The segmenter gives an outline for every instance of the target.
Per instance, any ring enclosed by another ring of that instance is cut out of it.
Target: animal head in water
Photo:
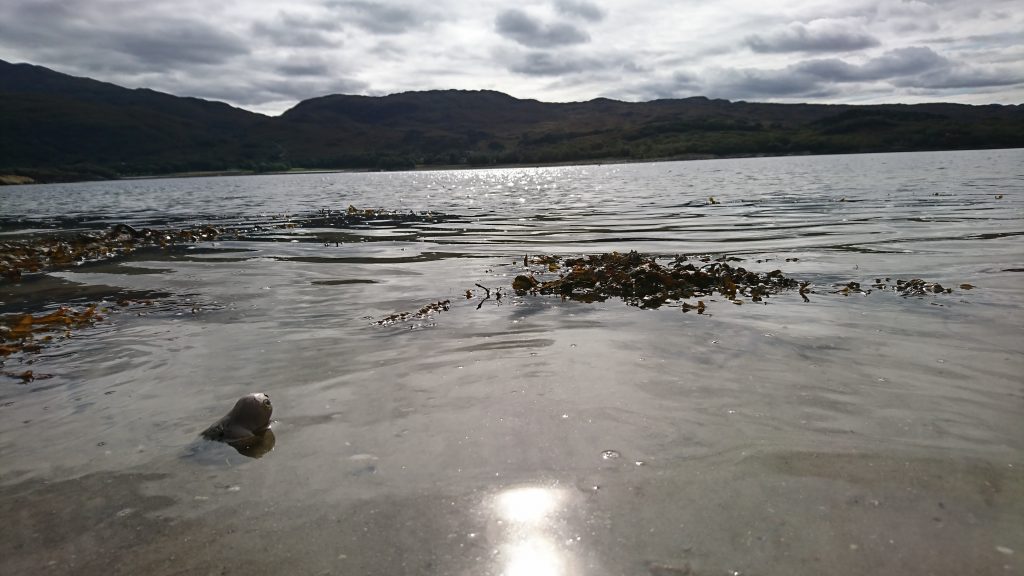
[[[255,434],[269,428],[273,408],[269,395],[262,393],[253,393],[240,398],[228,415],[231,419],[233,424],[244,428]]]
[[[201,434],[208,439],[225,441],[230,442],[261,434],[269,428],[272,411],[272,404],[268,395],[264,393],[252,393],[239,399],[229,413]]]

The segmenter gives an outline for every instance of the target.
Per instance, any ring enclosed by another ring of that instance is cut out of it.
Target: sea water
[[[709,574],[1022,573],[1024,569],[1024,244],[1024,151],[995,150],[390,173],[331,173],[121,181],[0,188],[0,240],[98,232],[118,223],[170,230],[210,224],[251,233],[134,254],[0,282],[0,312],[11,315],[98,304],[105,319],[45,343],[39,352],[6,356],[0,385],[0,572],[87,574]],[[708,254],[761,273],[777,269],[811,287],[806,300],[795,289],[737,305],[716,293],[702,315],[671,305],[642,310],[614,298],[590,304],[511,291],[512,280],[538,255],[572,257],[633,250],[662,258]],[[273,398],[276,446],[260,459],[197,438],[243,394],[261,391]],[[325,216],[351,208],[413,213],[411,218],[340,225]],[[952,290],[908,297],[870,285],[918,278]],[[447,305],[417,316],[422,306],[447,300]]]

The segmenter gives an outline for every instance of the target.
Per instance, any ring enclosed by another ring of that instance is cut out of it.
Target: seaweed
[[[654,309],[669,304],[679,306],[683,312],[694,310],[703,315],[708,306],[703,299],[694,304],[689,300],[709,298],[717,294],[738,306],[746,302],[765,302],[771,295],[795,289],[804,302],[810,302],[809,295],[814,293],[812,282],[788,278],[779,268],[768,272],[755,272],[729,262],[741,262],[742,258],[726,255],[677,256],[660,261],[655,257],[632,251],[626,253],[615,252],[574,258],[548,256],[524,257],[525,273],[513,277],[512,288],[517,295],[557,295],[563,299],[587,303],[602,302],[610,298],[619,298],[627,304],[644,309]],[[832,293],[847,296],[854,294],[869,295],[873,289],[887,290],[903,297],[949,294],[954,291],[937,283],[916,278],[909,280],[876,278],[870,289],[855,281],[837,284]],[[972,284],[960,284],[962,290],[974,289]],[[785,262],[796,262],[799,258],[789,257]],[[557,271],[558,275],[552,278],[550,274]],[[771,259],[760,259],[758,264]]]
[[[375,209],[361,209],[350,205],[344,210],[320,209],[314,215],[295,218],[295,223],[302,226],[333,227],[347,227],[355,225],[364,225],[404,223],[438,223],[460,218],[462,217],[431,211],[416,212],[412,211],[403,212],[395,210]]]
[[[124,295],[78,307],[62,305],[46,313],[24,313],[0,315],[0,367],[12,356],[20,357],[23,362],[31,364],[35,361],[30,355],[41,353],[43,349],[73,337],[74,333],[107,321],[119,314],[130,314],[141,316],[159,312],[169,313],[178,315],[190,311],[193,316],[205,311],[221,309],[218,303],[202,303],[189,298],[173,299],[162,293],[151,293],[141,297]],[[45,377],[28,371],[28,375],[35,379],[41,379]],[[13,377],[13,373],[4,373]]]
[[[37,380],[42,380],[54,377],[54,374],[42,374],[36,373],[32,370],[26,370],[21,373],[5,371],[0,373],[7,377],[20,380],[22,384],[27,384]]]
[[[72,330],[91,326],[105,317],[97,312],[97,305],[90,305],[81,309],[63,306],[45,315],[22,314],[10,315],[0,317],[0,357],[5,357],[20,353],[37,353],[41,351],[43,343],[52,342],[55,333],[62,335],[66,338],[71,336]]]
[[[561,258],[553,256],[534,257],[531,264],[545,267],[515,277],[511,286],[517,295],[556,295],[565,299],[582,302],[601,302],[611,298],[619,298],[629,305],[647,309],[659,308],[667,303],[709,297],[717,293],[737,304],[746,299],[753,302],[762,302],[772,294],[799,287],[798,281],[787,277],[779,270],[758,273],[727,263],[741,259],[731,256],[712,257],[708,255],[695,257],[700,266],[682,254],[663,264],[654,257],[631,251],[626,254],[615,252],[576,258]],[[696,310],[702,314],[707,305],[700,301],[696,304],[680,305],[683,311]],[[560,270],[558,277],[542,281],[537,276]],[[806,285],[801,290],[802,296],[810,291]]]
[[[166,247],[180,243],[193,243],[217,238],[221,233],[219,229],[209,226],[186,228],[175,230],[159,230],[148,228],[137,229],[127,224],[119,224],[103,233],[83,233],[71,238],[59,236],[48,236],[0,242],[0,275],[13,282],[19,281],[23,274],[70,267],[89,262],[104,260],[131,253],[141,247],[153,246]]]
[[[428,223],[433,224],[462,218],[458,216],[428,211],[418,213],[373,209],[360,209],[350,206],[344,210],[322,209],[310,214],[295,216],[281,214],[245,224],[233,223],[230,227],[201,225],[179,228],[136,228],[123,222],[101,232],[86,232],[73,236],[66,234],[52,234],[0,242],[0,277],[12,282],[19,282],[24,274],[72,267],[91,262],[103,261],[130,254],[139,249],[149,247],[169,248],[173,246],[227,238],[239,240],[272,239],[275,230],[289,230],[303,228],[340,228]],[[317,238],[327,246],[340,244],[332,238]]]
[[[450,309],[450,300],[444,300],[438,301],[425,305],[415,312],[404,312],[392,314],[372,323],[379,326],[388,326],[407,321],[424,319],[435,313],[439,313]]]
[[[953,288],[947,288],[936,282],[929,282],[919,278],[915,278],[910,280],[898,279],[894,281],[890,278],[876,278],[869,289],[862,288],[858,282],[850,282],[846,284],[838,284],[842,287],[834,292],[846,296],[852,293],[869,294],[875,289],[882,291],[890,291],[903,297],[933,295],[938,294],[949,294],[953,292]],[[961,284],[960,288],[966,290],[974,288],[972,284]]]

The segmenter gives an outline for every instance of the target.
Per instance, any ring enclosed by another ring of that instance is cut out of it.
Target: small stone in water
[[[601,453],[603,459],[607,460],[620,458],[621,454],[617,451],[613,450],[606,450]]]

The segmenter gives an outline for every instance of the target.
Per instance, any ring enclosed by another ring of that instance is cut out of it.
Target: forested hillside
[[[633,103],[602,99],[573,103],[548,103],[519,99],[494,91],[442,91],[410,92],[380,97],[330,95],[303,101],[280,116],[268,117],[216,102],[175,96],[145,89],[129,89],[93,80],[69,76],[38,66],[0,62],[0,174],[20,174],[39,181],[230,170],[274,171],[295,168],[407,169],[426,165],[480,165],[702,157],[1024,147],[1024,106],[937,104],[871,106],[749,103],[693,98]]]

